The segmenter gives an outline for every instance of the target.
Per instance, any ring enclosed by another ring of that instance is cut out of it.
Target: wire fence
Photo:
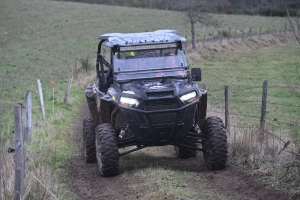
[[[297,22],[297,20],[295,20],[296,25],[290,23],[287,18],[284,18],[284,21],[277,24],[273,20],[273,24],[263,25],[262,24],[254,26],[251,19],[248,25],[243,24],[239,24],[229,23],[228,27],[227,29],[210,31],[207,33],[204,25],[202,25],[202,31],[195,35],[196,47],[201,43],[204,47],[206,43],[212,42],[217,43],[221,43],[225,40],[229,41],[233,39],[241,39],[243,42],[246,38],[250,38],[257,35],[259,39],[261,36],[271,34],[278,36],[287,35],[285,34],[294,32],[298,33],[300,26]],[[185,36],[190,43],[193,40]],[[192,47],[186,44],[185,49]]]
[[[262,134],[267,132],[275,127],[279,130],[290,128],[300,130],[300,105],[295,103],[285,103],[277,102],[281,99],[271,99],[275,97],[270,96],[267,98],[267,89],[272,88],[278,88],[282,89],[289,90],[289,87],[272,85],[270,86],[253,87],[239,88],[229,88],[228,86],[224,88],[209,90],[213,97],[209,99],[209,108],[206,110],[212,114],[216,113],[220,115],[225,119],[230,119],[225,121],[226,124],[228,122],[231,129],[237,128],[236,127],[248,129],[248,126],[239,126],[233,125],[229,122],[234,120],[234,124],[249,124],[256,127],[263,126]],[[249,96],[254,95],[252,94],[248,96],[241,92],[247,90],[256,90],[256,92],[262,92],[262,96],[258,96],[255,100],[248,100]],[[228,93],[230,98],[225,98]],[[267,79],[263,83],[268,83]],[[225,124],[225,128],[229,125]],[[226,105],[229,106],[229,108],[226,108]],[[233,92],[235,95],[231,95]],[[216,98],[213,96],[218,96]],[[265,93],[262,91],[266,91]],[[230,135],[230,128],[229,132]]]

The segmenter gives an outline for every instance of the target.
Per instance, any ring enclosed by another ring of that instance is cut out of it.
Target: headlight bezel
[[[119,101],[121,106],[126,107],[136,108],[139,104],[140,103],[139,99],[133,97],[122,96],[120,97],[120,101]]]
[[[179,95],[180,100],[184,103],[190,103],[194,101],[194,100],[198,98],[197,93],[196,91],[190,91],[186,93],[180,96]]]

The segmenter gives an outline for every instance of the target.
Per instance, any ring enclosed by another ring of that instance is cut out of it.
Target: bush
[[[260,8],[257,10],[257,14],[263,16],[272,16],[285,17],[286,15],[286,11],[285,9],[275,8],[270,8],[264,7],[266,8]],[[297,14],[297,10],[295,9],[290,9],[288,10],[291,17],[292,16],[296,16]]]

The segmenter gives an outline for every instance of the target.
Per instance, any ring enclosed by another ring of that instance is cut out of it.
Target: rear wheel
[[[208,117],[204,122],[203,127],[203,131],[206,136],[205,140],[202,141],[203,153],[207,168],[214,170],[222,169],[225,168],[227,161],[228,156],[227,141],[226,131],[224,127],[224,125],[222,121],[219,117]]]
[[[108,123],[102,123],[104,124],[99,124],[96,128],[96,148],[98,165],[101,175],[106,176],[113,176],[118,174],[119,164],[119,154],[118,150],[116,133],[112,125]]]
[[[96,158],[95,138],[95,132],[94,121],[92,117],[90,115],[83,120],[83,140],[84,156],[86,163],[93,163],[97,161]]]

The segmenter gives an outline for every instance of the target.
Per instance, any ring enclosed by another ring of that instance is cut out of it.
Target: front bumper
[[[194,123],[195,112],[198,102],[195,102],[176,109],[156,110],[148,111],[130,108],[121,108],[122,111],[126,119],[130,129],[134,136],[127,138],[119,139],[119,148],[126,147],[124,146],[139,145],[154,146],[169,145],[176,144],[178,141],[186,139],[189,132]]]

